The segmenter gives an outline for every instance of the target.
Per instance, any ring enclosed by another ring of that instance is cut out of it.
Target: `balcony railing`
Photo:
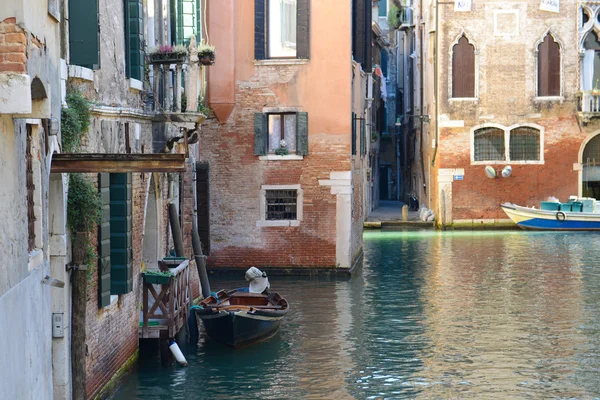
[[[582,113],[599,113],[600,117],[600,92],[592,91],[583,91],[578,94],[579,98],[578,111]]]

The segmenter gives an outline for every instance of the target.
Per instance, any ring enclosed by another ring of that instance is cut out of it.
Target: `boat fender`
[[[556,217],[557,221],[561,222],[565,221],[566,217],[566,214],[564,212],[560,211],[556,213]]]
[[[179,348],[177,344],[174,340],[171,340],[169,347],[173,355],[178,363],[183,366],[188,366],[188,364],[184,356]]]

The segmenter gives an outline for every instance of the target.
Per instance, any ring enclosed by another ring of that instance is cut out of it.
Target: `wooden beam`
[[[51,173],[74,173],[78,172],[83,173],[118,172],[181,172],[185,171],[185,154],[168,154],[164,153],[148,154],[120,154],[84,153],[71,154],[67,153],[53,154],[51,166]]]

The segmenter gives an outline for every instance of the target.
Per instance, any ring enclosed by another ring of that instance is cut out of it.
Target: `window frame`
[[[564,45],[551,30],[547,30],[535,44],[534,53],[535,63],[534,61],[535,73],[535,100],[540,101],[549,101],[564,100],[564,83],[563,53]],[[558,84],[559,94],[550,96],[540,96],[539,91],[540,69],[539,65],[540,61],[540,47],[548,36],[558,45],[559,51],[559,82]]]
[[[535,165],[544,164],[544,128],[543,126],[531,123],[518,123],[507,127],[499,124],[489,123],[473,126],[470,130],[470,157],[471,165],[492,165],[503,164],[526,165]],[[490,127],[496,128],[504,131],[504,156],[503,160],[489,160],[475,161],[475,132],[483,128],[488,128]],[[539,160],[510,160],[510,132],[517,128],[524,128],[524,127],[536,129],[539,133]]]
[[[300,184],[296,184],[292,185],[262,185],[260,192],[260,202],[259,207],[260,217],[256,222],[256,227],[299,227],[303,217],[303,191]],[[292,220],[267,220],[266,218],[267,204],[266,193],[271,190],[296,190],[297,197],[296,198],[296,219]]]
[[[269,116],[276,115],[280,116],[280,141],[285,139],[285,115],[294,115],[294,122],[295,128],[293,141],[294,139],[294,150],[290,150],[288,145],[288,149],[291,153],[295,154],[296,150],[297,136],[297,124],[298,112],[292,111],[284,111],[280,112],[265,112],[267,124],[266,126],[267,132],[267,155],[275,155],[275,151],[270,150],[270,140],[269,127],[270,129]]]
[[[466,32],[462,31],[450,45],[449,49],[448,76],[448,98],[450,102],[457,101],[473,101],[479,99],[479,48],[469,35]],[[474,84],[473,97],[453,97],[454,85],[454,80],[453,76],[454,66],[454,47],[459,44],[460,40],[464,37],[469,45],[473,46],[474,66]]]

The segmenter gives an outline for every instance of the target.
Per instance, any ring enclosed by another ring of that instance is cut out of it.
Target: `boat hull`
[[[229,291],[221,291],[200,302],[198,306],[193,307],[198,320],[201,320],[207,334],[212,339],[233,347],[244,346],[272,336],[279,328],[281,319],[289,312],[289,306],[286,300],[276,293],[262,294],[250,293],[237,289]]]
[[[522,229],[544,230],[585,231],[600,231],[600,213],[595,213],[550,211],[519,206],[512,204],[505,203],[500,206],[511,220],[517,224]]]
[[[201,319],[208,336],[212,339],[233,347],[248,345],[272,336],[279,328],[281,318],[273,318],[252,316],[243,311],[221,311],[219,314],[211,317],[198,317]]]

